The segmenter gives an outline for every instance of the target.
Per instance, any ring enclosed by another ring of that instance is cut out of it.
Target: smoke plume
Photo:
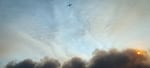
[[[77,57],[72,58],[70,61],[69,61],[63,64],[62,68],[87,68],[85,67],[85,63],[81,58]]]
[[[54,59],[44,59],[44,60],[39,62],[35,62],[30,59],[27,59],[22,61],[18,63],[14,62],[13,61],[8,63],[5,68],[150,68],[150,60],[149,51],[137,49],[128,49],[121,51],[119,51],[115,49],[112,49],[108,51],[100,50],[96,50],[94,53],[93,57],[88,61],[86,61],[79,57],[74,57],[68,61],[61,64],[60,63],[58,60]]]

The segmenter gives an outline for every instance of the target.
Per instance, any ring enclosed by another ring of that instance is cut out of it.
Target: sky
[[[4,65],[11,60],[15,60],[19,61],[28,58],[30,58],[37,61],[45,56],[58,59],[63,61],[74,56],[79,56],[85,59],[89,59],[92,53],[95,49],[99,49],[106,50],[113,48],[121,49],[130,48],[141,48],[145,49],[150,48],[150,26],[150,11],[149,0],[0,0],[0,66]],[[73,4],[69,7],[68,4]]]

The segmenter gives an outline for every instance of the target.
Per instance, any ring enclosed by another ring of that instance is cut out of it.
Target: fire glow
[[[146,51],[145,51],[141,49],[135,49],[137,55],[141,55],[142,56],[146,55]]]

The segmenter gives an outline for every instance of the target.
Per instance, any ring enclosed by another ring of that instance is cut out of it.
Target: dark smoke
[[[17,63],[13,62],[8,63],[6,66],[6,68],[59,68],[60,66],[60,65],[59,61],[58,61],[54,59],[48,59],[42,62],[42,61],[38,63],[31,61],[33,60],[28,59],[26,60],[25,60],[21,62]]]
[[[93,57],[89,63],[88,67],[91,68],[150,68],[150,64],[147,64],[149,59],[147,58],[149,57],[147,53],[144,51],[142,52],[145,54],[140,54],[138,55],[136,50],[132,49],[129,49],[125,50],[121,52],[120,52],[116,50],[110,50],[109,52],[103,51],[97,51],[95,55]]]
[[[112,49],[109,51],[97,50],[94,52],[94,56],[87,62],[86,62],[80,58],[79,57],[75,57],[70,60],[66,62],[65,62],[61,65],[58,60],[52,59],[48,60],[50,59],[45,59],[44,61],[38,62],[33,62],[33,61],[28,59],[18,63],[14,62],[11,62],[7,64],[5,68],[150,68],[150,59],[149,52],[147,51],[133,49],[129,49],[122,51],[117,51],[116,49]],[[138,53],[139,52],[141,53]]]
[[[73,58],[69,61],[64,63],[62,67],[63,68],[85,68],[85,63],[82,59],[78,57],[75,57]]]
[[[59,68],[60,66],[60,64],[58,60],[52,59],[45,59],[44,61],[38,64],[36,64],[38,65],[34,67],[36,68]]]
[[[27,59],[19,63],[11,62],[7,64],[6,68],[34,68],[36,63],[29,59]]]

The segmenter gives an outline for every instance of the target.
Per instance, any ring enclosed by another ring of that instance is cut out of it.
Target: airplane
[[[71,4],[66,5],[69,7],[70,7],[73,5]]]

